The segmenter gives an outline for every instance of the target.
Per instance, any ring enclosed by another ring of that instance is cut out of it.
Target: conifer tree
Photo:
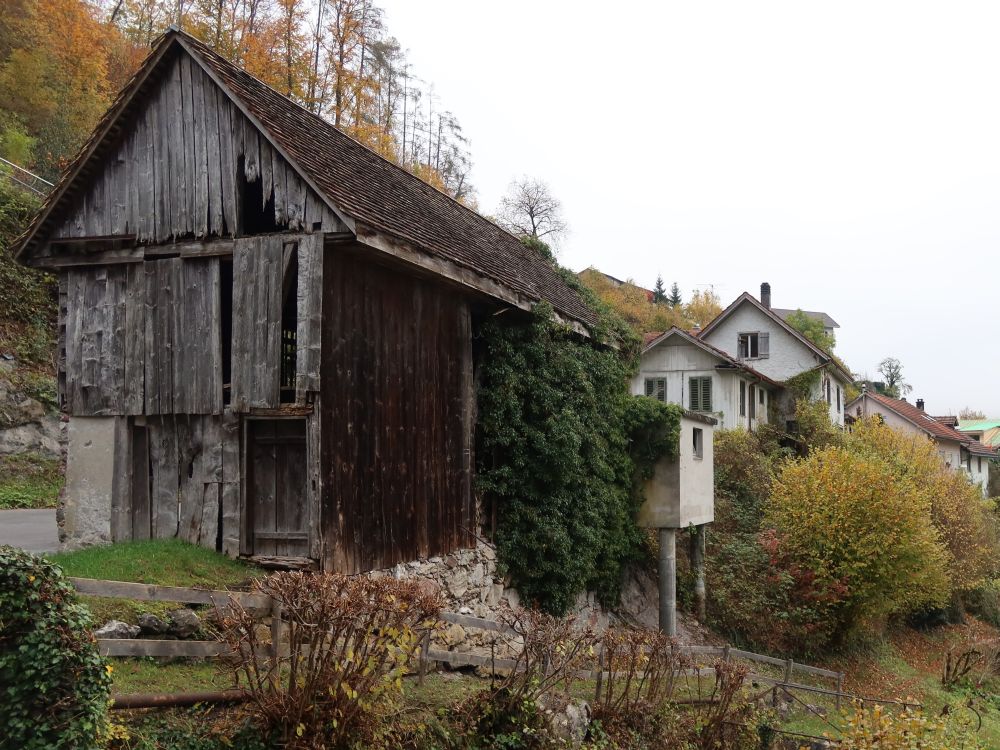
[[[675,308],[682,304],[682,298],[679,286],[675,280],[672,284],[669,296],[667,300],[671,307]]]
[[[658,304],[664,302],[667,298],[663,280],[661,275],[658,274],[653,291],[653,301]]]

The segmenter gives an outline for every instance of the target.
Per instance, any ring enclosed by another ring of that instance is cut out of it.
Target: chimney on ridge
[[[771,307],[771,288],[769,282],[762,282],[760,289],[760,302],[765,308],[770,309]]]
[[[916,401],[916,406],[920,411],[924,411],[925,409],[925,404],[924,399],[920,398],[919,397]]]

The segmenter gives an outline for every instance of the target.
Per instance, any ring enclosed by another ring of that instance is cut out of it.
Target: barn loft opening
[[[246,178],[245,161],[244,156],[240,154],[237,165],[238,227],[237,234],[243,236],[267,233],[277,231],[279,227],[275,220],[274,193],[270,191],[266,203],[263,198],[264,191],[261,177],[259,173],[254,181],[250,181]]]
[[[296,392],[297,339],[298,319],[297,295],[298,281],[297,245],[289,243],[284,246],[287,259],[284,265],[282,288],[281,335],[280,350],[280,403],[294,403]]]

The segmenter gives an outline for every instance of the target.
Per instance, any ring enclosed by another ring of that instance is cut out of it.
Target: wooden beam
[[[532,310],[541,300],[523,295],[462,265],[420,250],[403,241],[385,234],[358,221],[355,224],[355,232],[359,243],[380,251],[412,267],[414,266],[453,283],[526,311]],[[565,317],[554,311],[554,317],[561,323],[567,325],[576,333],[589,339],[589,331],[580,322]]]
[[[226,605],[231,598],[245,608],[269,609],[271,599],[266,595],[235,591],[207,590],[136,583],[71,577],[70,581],[78,593],[94,596],[114,598],[123,598],[141,601],[163,601],[196,604]]]

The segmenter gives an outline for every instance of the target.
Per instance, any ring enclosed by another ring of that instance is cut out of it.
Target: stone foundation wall
[[[475,548],[459,550],[449,555],[401,564],[376,574],[391,575],[398,579],[415,579],[426,582],[428,588],[442,593],[447,611],[497,621],[506,608],[518,608],[521,604],[519,593],[498,575],[495,549],[487,543],[480,541]],[[658,618],[658,591],[656,578],[642,571],[632,571],[625,582],[619,607],[611,611],[604,610],[592,593],[579,595],[570,613],[581,623],[601,632],[610,624],[627,624],[656,627]],[[467,630],[458,625],[451,625],[435,639],[435,645],[460,652],[488,653],[492,635],[479,631]]]

